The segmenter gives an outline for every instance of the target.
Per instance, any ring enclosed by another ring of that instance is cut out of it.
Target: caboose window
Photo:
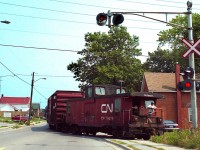
[[[125,89],[121,89],[121,91],[120,93],[120,89],[116,89],[116,94],[125,93]]]
[[[92,97],[92,87],[89,87],[87,93],[88,91],[87,95],[88,93],[88,97]]]
[[[105,88],[103,87],[95,87],[95,93],[98,95],[105,95]]]
[[[122,99],[119,98],[115,99],[114,104],[115,108],[115,112],[121,112],[121,100]]]

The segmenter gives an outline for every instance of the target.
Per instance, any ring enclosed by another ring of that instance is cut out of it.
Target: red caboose
[[[153,93],[143,93],[139,92],[133,93],[125,93],[125,90],[118,86],[108,85],[94,85],[86,88],[85,93],[85,98],[80,98],[70,99],[66,100],[66,112],[63,117],[63,125],[64,129],[75,134],[80,134],[82,133],[95,135],[98,132],[102,132],[113,135],[117,137],[125,137],[123,136],[142,138],[149,139],[151,135],[160,134],[162,133],[162,110],[158,109],[154,114],[149,115],[148,112],[147,106],[152,102],[156,103],[156,100],[163,98],[162,95]]]

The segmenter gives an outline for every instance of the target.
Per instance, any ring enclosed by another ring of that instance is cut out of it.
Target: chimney
[[[180,63],[179,65],[177,61],[176,63],[175,70],[175,77],[176,89],[176,93],[177,107],[177,122],[179,125],[181,129],[183,127],[182,122],[182,109],[181,105],[182,107],[181,95],[181,91],[178,90],[177,86],[180,81]]]

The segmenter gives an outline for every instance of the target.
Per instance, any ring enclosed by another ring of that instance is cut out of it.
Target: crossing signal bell
[[[185,73],[181,73],[179,74],[183,76],[184,81],[178,83],[178,88],[180,91],[184,90],[188,91],[193,89],[191,88],[193,88],[194,84],[192,79],[194,75],[194,71],[193,68],[189,67],[183,72]]]

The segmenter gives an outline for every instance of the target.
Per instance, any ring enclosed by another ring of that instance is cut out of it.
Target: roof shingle
[[[176,91],[176,88],[175,73],[164,73],[146,72],[145,71],[144,76],[143,83],[145,78],[145,81],[147,85],[148,91],[151,92],[169,92]]]
[[[4,104],[8,103],[6,104],[29,104],[30,98],[28,97],[4,97],[4,96],[0,98],[0,103]]]

